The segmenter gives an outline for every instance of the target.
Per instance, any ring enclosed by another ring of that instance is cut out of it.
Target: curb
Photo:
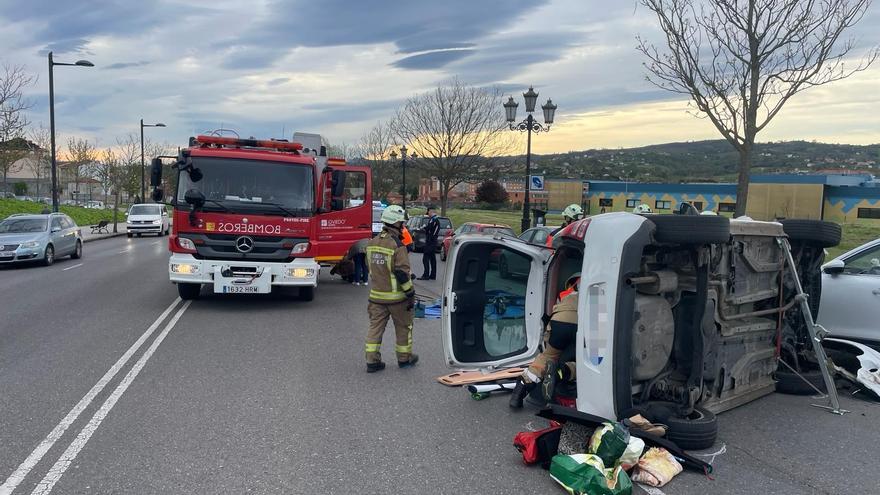
[[[116,233],[112,233],[107,235],[103,235],[98,237],[92,237],[87,239],[83,239],[83,243],[87,243],[110,238],[119,237],[127,234],[124,232],[118,232]]]

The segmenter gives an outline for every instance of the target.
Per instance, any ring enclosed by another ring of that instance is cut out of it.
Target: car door
[[[551,250],[526,244],[516,239],[495,239],[484,236],[459,235],[455,237],[450,254],[452,262],[448,264],[442,304],[442,320],[444,351],[447,363],[451,366],[462,369],[497,368],[517,366],[527,363],[539,352],[543,330],[542,318],[547,264]],[[501,278],[496,255],[498,249],[507,257],[520,256],[530,267],[527,277],[513,279]]]
[[[834,337],[846,337],[880,342],[880,278],[880,243],[859,252],[843,257],[844,267],[840,274],[831,274],[824,270],[822,276],[822,288],[818,320]]]
[[[50,223],[50,238],[54,248],[56,257],[60,257],[71,251],[72,247],[70,238],[67,234],[60,216],[52,216]]]

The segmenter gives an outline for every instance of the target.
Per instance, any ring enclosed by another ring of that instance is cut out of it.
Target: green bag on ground
[[[611,467],[616,466],[620,458],[624,453],[629,442],[629,432],[619,423],[614,423],[606,422],[596,429],[593,434],[589,443],[587,453],[594,454],[601,458],[605,466]]]
[[[590,454],[577,454],[573,455],[557,455],[553,457],[550,468],[551,477],[558,483],[571,495],[632,495],[632,483],[627,474],[620,466],[606,470],[602,461],[598,456]]]

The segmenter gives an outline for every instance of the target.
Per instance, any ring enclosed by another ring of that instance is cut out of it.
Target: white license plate
[[[259,293],[259,287],[254,285],[222,285],[222,293]]]

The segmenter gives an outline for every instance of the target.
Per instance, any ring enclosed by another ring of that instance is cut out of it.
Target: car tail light
[[[310,243],[308,242],[302,242],[293,246],[291,253],[292,255],[301,254],[307,251],[310,247]]]
[[[557,235],[557,237],[572,238],[580,241],[584,240],[591,219],[584,219],[572,223],[562,229]]]

